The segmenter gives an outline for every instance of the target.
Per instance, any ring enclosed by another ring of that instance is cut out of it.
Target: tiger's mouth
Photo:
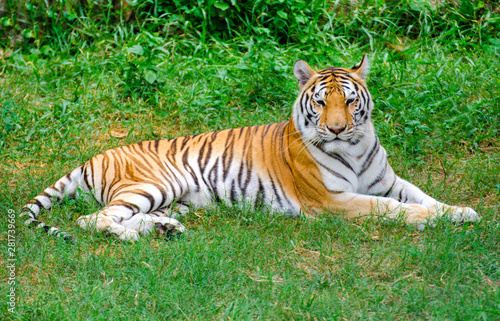
[[[324,136],[326,135],[320,135],[320,140],[323,142],[333,142],[338,141],[340,142],[349,140],[348,139],[348,138],[338,136],[340,135],[333,134],[334,135],[330,135]]]
[[[317,127],[317,132],[320,140],[323,142],[344,142],[348,141],[352,139],[354,135],[354,131],[352,125],[350,128],[338,133],[328,132],[326,129]]]

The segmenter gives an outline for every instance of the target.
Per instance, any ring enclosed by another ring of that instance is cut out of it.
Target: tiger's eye
[[[346,100],[346,105],[349,105],[353,103],[356,99],[354,98],[348,98],[350,99]]]
[[[315,100],[315,103],[323,107],[325,106],[325,101],[321,100]]]

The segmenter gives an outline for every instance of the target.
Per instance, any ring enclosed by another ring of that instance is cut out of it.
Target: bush
[[[467,45],[476,46],[497,41],[500,33],[500,10],[497,1],[478,1],[464,0],[456,2],[442,1],[437,7],[428,0],[379,1],[375,0],[357,1],[339,0],[335,1],[317,0],[306,2],[299,0],[249,0],[245,1],[227,0],[62,0],[54,1],[28,0],[24,3],[14,0],[7,0],[0,10],[0,46],[13,48],[24,47],[40,47],[49,42],[55,43],[63,50],[76,44],[80,47],[103,37],[118,37],[125,38],[140,31],[146,31],[161,36],[189,34],[204,43],[238,37],[251,37],[264,41],[271,39],[282,44],[295,43],[307,43],[313,45],[326,45],[333,41],[343,41],[347,44],[354,41],[374,43],[374,39],[385,41],[387,37],[402,36],[413,38],[437,38],[441,41],[459,37]]]

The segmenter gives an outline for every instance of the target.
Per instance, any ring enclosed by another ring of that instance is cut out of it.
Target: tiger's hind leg
[[[172,236],[178,235],[185,232],[185,227],[174,218],[180,215],[186,215],[189,211],[189,207],[184,204],[171,204],[169,207],[161,208],[149,213],[140,213],[136,214],[129,220],[125,222],[122,222],[122,225],[135,230],[144,235],[148,235],[153,230],[153,226],[155,227],[156,231],[159,235]]]
[[[172,236],[179,235],[186,230],[184,226],[178,221],[176,219],[165,216],[161,210],[158,210],[151,213],[137,213],[130,219],[121,223],[125,227],[129,229],[134,230],[138,232],[143,235],[149,235],[154,229],[159,235]]]
[[[162,208],[155,211],[149,214],[157,216],[154,220],[157,233],[164,235],[168,237],[178,235],[185,232],[185,227],[174,218],[178,216],[183,216],[189,212],[189,207],[186,205],[177,203],[173,207],[171,203],[168,208]]]
[[[139,234],[148,235],[155,227],[159,234],[168,236],[177,235],[185,232],[185,227],[178,221],[173,218],[165,216],[166,211],[163,209],[159,209],[150,213],[136,213],[129,207],[121,205],[109,205],[99,212],[90,215],[86,215],[78,218],[77,222],[82,228],[87,230],[93,228],[100,232],[106,232],[118,236],[120,240],[129,241],[133,241],[138,240]]]

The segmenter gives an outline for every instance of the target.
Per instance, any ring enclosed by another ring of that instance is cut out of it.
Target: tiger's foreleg
[[[419,229],[423,229],[427,224],[437,217],[443,214],[437,212],[435,208],[429,208],[423,204],[413,203],[403,203],[393,198],[358,194],[354,193],[345,192],[332,195],[328,209],[338,212],[344,212],[349,218],[362,217],[373,215],[377,217],[381,217],[389,219],[401,219],[410,224],[416,224]],[[468,220],[470,221],[479,219],[476,213],[476,216],[470,216]]]
[[[388,196],[406,204],[420,204],[429,209],[429,216],[427,220],[429,222],[438,217],[444,215],[449,217],[454,222],[463,223],[461,222],[478,221],[480,217],[472,208],[468,207],[451,206],[438,201],[430,196],[426,194],[414,185],[403,179],[397,176],[392,188]]]
[[[403,219],[408,223],[422,223],[426,221],[429,215],[429,210],[424,206],[420,204],[406,204],[398,201],[392,198],[366,195],[348,192],[344,192],[331,195],[330,204],[327,205],[328,210],[336,212],[344,212],[348,218],[364,217],[373,215],[377,217],[382,217],[390,219]]]

